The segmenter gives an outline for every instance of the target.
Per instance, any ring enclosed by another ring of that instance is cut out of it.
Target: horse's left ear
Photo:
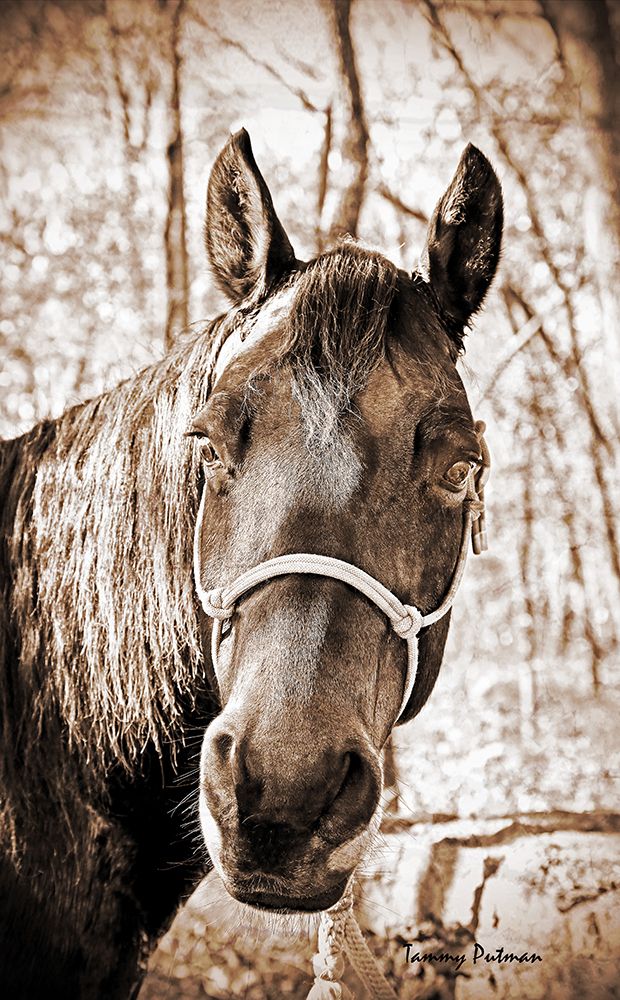
[[[279,278],[295,265],[295,253],[275,212],[269,190],[254,158],[249,135],[244,128],[231,137],[219,155],[212,170],[208,187],[205,239],[209,260],[219,285],[235,304],[255,293],[262,294]]]
[[[449,323],[451,334],[461,342],[465,326],[482,303],[496,270],[500,254],[503,223],[503,205],[501,188],[495,172],[486,157],[474,146],[469,144],[463,153],[453,180],[438,204],[430,221],[426,245],[421,264]]]

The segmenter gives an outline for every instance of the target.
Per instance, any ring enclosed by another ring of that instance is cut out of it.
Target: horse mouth
[[[251,892],[235,890],[234,896],[238,901],[259,910],[277,911],[281,913],[289,913],[304,912],[308,913],[322,911],[334,905],[341,897],[346,886],[346,880],[332,887],[328,890],[314,895],[299,897],[294,897],[273,892],[261,891]]]

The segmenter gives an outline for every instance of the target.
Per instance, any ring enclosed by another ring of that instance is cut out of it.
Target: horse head
[[[206,242],[212,270],[235,308],[223,319],[213,387],[206,407],[194,417],[191,431],[203,453],[204,484],[196,534],[196,557],[200,589],[227,587],[256,564],[292,553],[318,554],[354,565],[426,616],[440,606],[450,588],[460,556],[469,486],[482,457],[482,445],[456,365],[467,324],[482,302],[497,267],[502,231],[502,192],[489,162],[474,146],[466,148],[452,181],[433,214],[419,268],[408,274],[379,254],[350,240],[306,263],[298,260],[278,218],[244,130],[230,139],[213,167],[208,193]],[[379,821],[382,780],[381,751],[394,725],[415,717],[430,694],[440,667],[450,619],[446,613],[419,631],[416,681],[403,706],[410,648],[375,601],[337,576],[293,571],[262,578],[242,594],[222,624],[202,617],[206,649],[211,628],[219,630],[212,676],[222,710],[206,730],[201,754],[200,811],[203,835],[213,862],[231,896],[257,907],[302,910],[326,909],[340,897],[351,873],[366,852]]]

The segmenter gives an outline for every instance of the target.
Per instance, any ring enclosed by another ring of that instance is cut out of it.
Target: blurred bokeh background
[[[445,664],[436,690],[419,719],[394,733],[392,756],[397,784],[387,791],[386,852],[374,876],[378,897],[365,896],[367,926],[403,996],[536,996],[542,978],[513,994],[455,977],[406,968],[398,938],[430,920],[429,940],[455,926],[475,934],[478,923],[447,914],[446,899],[404,903],[397,887],[414,882],[407,845],[422,854],[441,823],[457,823],[451,839],[501,835],[503,821],[530,827],[535,861],[515,864],[503,907],[520,907],[515,886],[526,870],[545,900],[554,890],[534,876],[550,862],[539,837],[573,835],[575,864],[592,848],[585,832],[611,840],[620,772],[618,651],[620,563],[617,510],[620,221],[618,196],[620,4],[601,0],[222,0],[4,0],[0,9],[0,243],[0,435],[12,436],[113,384],[161,356],[177,334],[225,307],[211,280],[201,242],[208,170],[230,131],[245,126],[297,255],[313,255],[344,231],[357,236],[412,270],[422,249],[427,221],[467,142],[476,143],[493,161],[504,187],[506,226],[501,270],[471,336],[462,368],[475,416],[486,421],[494,466],[488,494],[490,553],[471,562],[456,608]],[[304,996],[310,981],[301,950],[283,927],[270,932],[220,919],[217,889],[188,907],[153,961],[143,997]],[[592,898],[612,895],[615,882],[591,861]],[[568,954],[581,962],[596,946],[573,935]],[[476,886],[496,876],[486,854]],[[579,878],[564,860],[562,892]],[[396,915],[391,924],[376,925],[382,909]]]

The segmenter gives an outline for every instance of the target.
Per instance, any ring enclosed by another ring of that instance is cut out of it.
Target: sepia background
[[[177,334],[225,307],[210,278],[201,240],[209,168],[229,133],[244,125],[298,257],[313,255],[345,231],[382,250],[399,265],[412,270],[422,249],[427,220],[470,140],[493,161],[504,188],[506,227],[500,272],[469,340],[462,369],[475,417],[486,420],[494,467],[488,493],[490,552],[471,563],[455,609],[446,660],[435,691],[418,720],[395,731],[391,754],[396,783],[386,789],[386,818],[379,846],[360,889],[359,912],[372,947],[401,997],[483,1000],[487,997],[618,997],[620,939],[617,795],[620,777],[618,652],[620,563],[617,511],[620,225],[618,194],[620,4],[602,0],[167,0],[4,0],[0,10],[0,290],[0,435],[9,437],[105,389],[162,355]],[[311,982],[311,928],[253,925],[228,908],[217,886],[208,882],[183,911],[153,959],[141,998],[305,997]],[[476,938],[487,947],[539,951],[545,960],[537,966],[466,966],[461,971],[406,965],[403,946],[468,950]],[[356,997],[366,995],[358,981],[347,979]]]

